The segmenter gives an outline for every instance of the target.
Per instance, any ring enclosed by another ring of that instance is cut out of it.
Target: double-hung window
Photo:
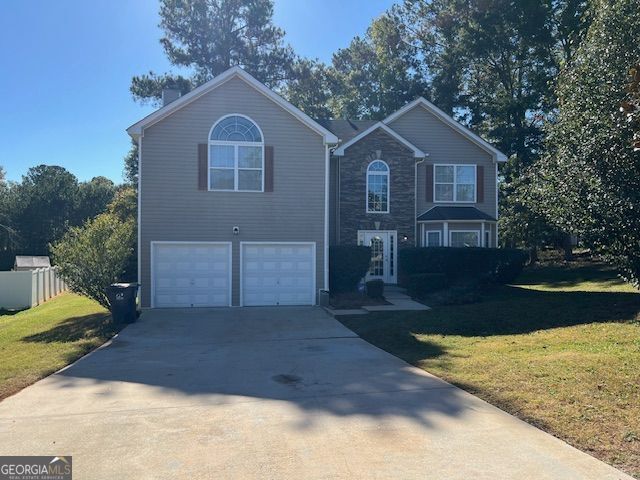
[[[263,191],[264,177],[264,146],[262,133],[256,124],[247,117],[239,115],[230,115],[222,118],[212,128],[209,139],[209,190],[236,191]]]
[[[451,202],[472,203],[476,201],[476,165],[434,165],[434,198],[435,202]]]
[[[390,174],[388,165],[383,160],[375,160],[368,165],[366,184],[367,196],[366,200],[367,204],[367,213],[389,213],[389,176]]]

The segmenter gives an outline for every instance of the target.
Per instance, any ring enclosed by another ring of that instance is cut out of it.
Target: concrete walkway
[[[290,308],[285,307],[145,312],[139,322],[127,328],[109,345],[0,403],[0,455],[73,455],[74,479],[230,478],[235,479],[570,479],[631,479],[620,472],[484,402],[368,344],[318,308]]]
[[[430,307],[415,301],[407,294],[405,289],[397,286],[385,286],[384,295],[386,301],[390,303],[390,305],[384,305],[362,306],[363,310],[370,312],[389,311],[423,311],[430,310]]]

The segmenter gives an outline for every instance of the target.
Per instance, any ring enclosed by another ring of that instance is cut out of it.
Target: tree
[[[640,151],[640,62],[630,69],[629,76],[629,84],[627,88],[628,94],[628,100],[622,104],[622,111],[627,116],[627,120],[634,132],[633,139],[633,147],[636,152]]]
[[[137,190],[138,184],[138,143],[132,139],[131,146],[129,151],[124,158],[124,168],[123,177],[126,184],[132,187]]]
[[[640,282],[640,153],[637,149],[637,124],[626,115],[635,112],[634,84],[638,76],[635,66],[640,58],[640,49],[636,40],[640,37],[640,12],[636,0],[596,0],[593,23],[570,65],[561,73],[557,88],[559,110],[556,121],[548,126],[548,151],[532,171],[534,189],[531,204],[559,227],[575,233],[590,246],[607,253],[620,269],[624,277],[638,287]]]
[[[402,26],[406,39],[413,44],[417,55],[427,73],[431,88],[432,98],[435,104],[447,113],[453,115],[455,110],[461,106],[462,99],[461,95],[463,74],[466,64],[461,35],[462,31],[460,17],[464,4],[460,2],[445,0],[426,1],[422,0],[406,0],[401,4],[392,7],[392,14]]]
[[[241,66],[259,80],[272,88],[278,87],[289,76],[294,58],[292,49],[284,43],[284,32],[273,24],[273,0],[161,0],[160,11],[160,27],[164,33],[160,42],[171,64],[188,70],[192,73],[188,78],[166,74],[160,76],[154,73],[133,77],[130,91],[138,101],[158,100],[161,96],[162,89],[169,86],[180,89],[184,93],[234,66]]]
[[[4,255],[9,251],[18,245],[19,235],[12,222],[11,211],[11,203],[10,199],[11,189],[10,185],[6,181],[6,176],[4,168],[0,167],[0,255],[0,268],[7,267],[9,255]]]
[[[328,69],[326,65],[315,60],[299,59],[294,64],[291,76],[289,80],[284,87],[282,93],[285,98],[312,118],[323,119],[332,117],[332,112],[329,105],[332,93]]]
[[[105,211],[109,203],[112,201],[116,191],[116,187],[112,181],[105,177],[100,176],[92,178],[89,182],[80,182],[78,192],[78,203],[74,224],[81,224],[87,219],[92,218]]]
[[[61,237],[70,225],[73,225],[76,218],[79,194],[78,182],[75,176],[62,167],[54,166],[40,165],[29,169],[26,175],[22,177],[22,182],[12,187],[9,200],[12,223],[20,236],[20,251],[33,255],[48,255],[48,245]]]
[[[52,247],[53,261],[59,268],[59,272],[68,284],[72,290],[95,300],[103,306],[109,308],[109,303],[106,293],[106,288],[111,284],[119,280],[125,269],[128,260],[132,254],[132,246],[135,236],[135,224],[130,221],[122,221],[112,213],[103,213],[95,218],[88,220],[82,227],[73,227]]]
[[[382,119],[418,96],[427,96],[427,91],[415,53],[414,47],[404,39],[402,26],[393,15],[385,14],[373,21],[364,38],[355,37],[347,48],[341,49],[334,53],[329,71],[331,95],[329,103],[331,110],[336,117]]]
[[[557,234],[541,215],[529,210],[528,204],[518,200],[525,195],[519,190],[527,187],[526,171],[541,153],[544,136],[543,125],[545,118],[554,113],[555,103],[552,87],[559,67],[568,62],[581,37],[588,18],[585,0],[537,0],[525,2],[514,2],[507,0],[407,0],[393,10],[404,26],[409,39],[415,46],[427,70],[435,103],[489,140],[511,158],[501,169],[500,195],[501,199],[501,237],[511,244],[538,245]]]
[[[108,207],[107,212],[117,218],[122,222],[128,222],[134,224],[134,234],[131,239],[130,249],[131,253],[128,258],[123,272],[121,276],[122,280],[127,281],[137,281],[137,215],[138,203],[137,205],[138,194],[136,189],[132,187],[125,187],[118,190]]]

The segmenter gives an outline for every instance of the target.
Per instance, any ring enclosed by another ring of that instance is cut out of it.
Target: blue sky
[[[6,170],[8,179],[18,181],[29,167],[44,163],[64,166],[83,181],[102,174],[118,182],[122,181],[123,157],[130,147],[125,128],[151,111],[151,107],[134,103],[129,92],[131,76],[149,71],[164,72],[170,69],[158,41],[160,36],[157,0],[28,0],[9,0],[2,3],[0,17],[0,44],[5,66],[0,77],[1,110],[0,115],[0,164]],[[299,54],[327,61],[336,49],[346,46],[353,36],[364,33],[371,20],[392,6],[393,0],[275,0],[275,23],[287,31],[287,40]]]

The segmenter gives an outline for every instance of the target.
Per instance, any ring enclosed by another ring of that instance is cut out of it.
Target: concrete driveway
[[[137,478],[191,478],[377,479],[624,479],[631,478],[496,408],[368,344],[319,309],[286,307],[203,310],[159,310],[145,312],[139,322],[125,329],[114,341],[64,370],[45,379],[0,403],[0,455],[73,455],[75,479]]]

